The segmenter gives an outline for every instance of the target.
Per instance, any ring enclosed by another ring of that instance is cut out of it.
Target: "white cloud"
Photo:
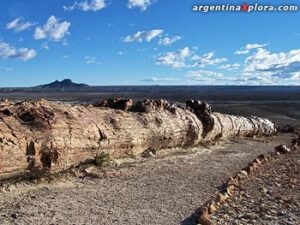
[[[0,71],[6,72],[10,72],[14,71],[14,68],[10,67],[7,67],[0,69]]]
[[[41,27],[36,27],[34,35],[34,37],[36,40],[47,39],[49,40],[58,41],[62,40],[65,36],[69,34],[69,28],[71,24],[71,23],[66,21],[60,22],[59,21],[55,16],[50,16],[47,21],[45,25]]]
[[[194,71],[188,71],[186,75],[186,83],[191,84],[197,83],[202,84],[223,84],[264,85],[299,84],[300,80],[300,49],[295,49],[284,52],[279,52],[273,53],[259,46],[265,46],[265,45],[253,44],[247,45],[244,49],[249,50],[248,55],[243,63],[228,63],[226,58],[216,58],[213,51],[202,55],[196,54],[197,48],[191,48],[187,47],[173,51],[155,55],[155,61],[157,65],[165,65],[174,68],[194,68]],[[204,70],[207,66],[208,70]]]
[[[41,46],[43,48],[47,50],[51,49],[50,48],[48,44],[49,43],[44,42],[46,43],[42,43]]]
[[[134,35],[130,35],[123,39],[124,40],[122,41],[127,43],[136,41],[141,42],[143,41],[144,31],[140,31],[136,32]]]
[[[171,37],[164,37],[159,40],[159,45],[170,45],[181,39],[181,37],[179,36],[175,36]]]
[[[210,52],[201,56],[200,56],[194,53],[197,49],[196,47],[192,48],[192,51],[189,47],[185,47],[174,52],[169,52],[162,54],[157,57],[156,58],[156,64],[161,65],[166,65],[175,68],[179,68],[188,67],[186,68],[197,67],[204,68],[207,66],[213,66],[227,61],[227,59],[225,58],[214,58],[214,53]]]
[[[228,79],[228,80],[230,84],[241,85],[274,85],[278,83],[278,80],[266,77],[257,76],[254,76],[250,77],[244,77],[234,78]]]
[[[286,78],[295,79],[299,79],[300,71],[300,49],[290,50],[292,51],[286,52],[272,53],[267,50],[262,48],[258,48],[256,52],[250,56],[246,58],[245,63],[245,70],[244,68],[245,75],[251,75],[255,74],[264,75],[265,77],[269,77],[285,79]]]
[[[156,29],[146,32],[145,39],[148,43],[149,42],[156,37],[162,34],[163,32],[164,31],[159,29]]]
[[[8,44],[4,42],[0,42],[0,57],[3,58],[7,58],[15,56],[17,53],[16,54],[16,49]]]
[[[226,62],[228,60],[225,58],[214,58],[214,52],[210,52],[201,56],[195,55],[192,58],[192,60],[198,61],[197,62],[196,64],[201,68],[203,68],[207,66],[210,66],[222,63],[222,62]]]
[[[132,35],[130,35],[124,38],[123,41],[123,42],[127,43],[134,42],[141,42],[145,41],[149,42],[153,39],[160,36],[164,31],[160,29],[152,29],[154,30],[146,31],[139,31]]]
[[[128,0],[128,5],[127,3],[128,8],[132,9],[133,8],[139,8],[143,11],[145,11],[150,5],[154,3],[154,0]]]
[[[215,71],[203,70],[198,70],[196,71],[188,71],[188,74],[185,76],[191,78],[198,80],[196,79],[208,78],[206,77],[213,78],[221,78],[225,76],[221,73]]]
[[[200,70],[196,71],[188,71],[188,73],[184,76],[187,78],[186,83],[189,84],[213,85],[261,85],[266,84],[270,85],[275,84],[275,79],[272,79],[264,77],[255,76],[251,77],[231,76],[226,76],[221,73],[214,71],[203,70]]]
[[[36,51],[33,49],[23,48],[17,49],[14,47],[5,42],[0,42],[0,58],[4,59],[9,58],[15,58],[20,59],[25,61],[29,60],[33,58],[37,55]]]
[[[245,46],[236,51],[235,54],[240,55],[244,55],[249,54],[250,50],[264,47],[268,44],[259,44],[255,43],[253,44],[248,44]]]
[[[19,17],[20,18],[17,18],[10,22],[6,24],[6,29],[8,30],[12,30],[16,32],[20,32],[28,29],[33,26],[34,26],[34,23],[29,22],[25,22],[24,19]]]
[[[159,65],[164,65],[169,66],[174,68],[178,68],[187,67],[186,60],[192,55],[192,51],[188,48],[190,47],[186,47],[173,52],[168,52],[156,58],[156,64]]]
[[[172,77],[151,77],[153,78],[149,78],[142,80],[145,82],[174,82],[179,81],[179,79]]]
[[[149,78],[142,80],[143,82],[154,83],[162,83],[167,84],[180,82],[180,84],[191,85],[274,85],[279,79],[272,79],[264,77],[250,77],[230,76],[226,76],[221,73],[215,71],[205,70],[197,70],[195,71],[188,71],[184,79],[180,79],[172,77],[155,77]]]
[[[241,65],[239,63],[236,63],[232,64],[224,64],[219,66],[219,69],[222,69],[230,71],[235,71],[240,68]]]
[[[105,0],[84,0],[86,1],[74,2],[74,4],[70,6],[63,6],[64,10],[67,11],[73,11],[74,9],[78,9],[84,11],[93,11],[95,12],[101,10],[107,6],[105,5],[107,5]]]
[[[166,45],[164,46],[170,45],[181,39],[181,37],[179,36],[172,36],[164,35],[164,30],[160,29],[152,29],[154,30],[144,31],[138,31],[134,34],[133,35],[129,35],[121,40],[126,43],[135,42],[145,42],[143,41],[149,42],[158,37],[160,37],[159,41],[158,42],[159,45]]]
[[[100,65],[102,63],[98,62],[97,62],[96,58],[92,56],[87,56],[83,59],[85,59],[85,63],[89,65],[92,64]]]
[[[186,84],[193,85],[197,84],[206,85],[211,85],[218,84],[220,83],[216,82],[216,78],[212,77],[207,77],[194,75],[188,74],[184,77],[186,77]]]
[[[22,48],[18,50],[18,54],[17,57],[25,61],[29,60],[35,57],[36,55],[36,51],[34,49]]]

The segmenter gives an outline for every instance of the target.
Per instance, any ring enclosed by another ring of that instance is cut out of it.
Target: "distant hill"
[[[62,89],[66,90],[71,89],[71,90],[78,89],[87,88],[90,86],[85,84],[80,83],[80,84],[72,82],[72,80],[70,79],[65,79],[61,81],[59,81],[57,80],[51,83],[34,87],[34,88],[39,89],[45,90],[58,89]]]

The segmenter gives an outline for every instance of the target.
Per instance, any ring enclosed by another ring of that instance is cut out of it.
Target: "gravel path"
[[[179,224],[184,225],[194,224],[198,208],[215,193],[216,187],[258,155],[273,150],[276,145],[285,143],[290,141],[293,135],[287,134],[263,139],[245,140],[233,140],[215,147],[187,149],[188,154],[175,154],[162,157],[159,156],[118,168],[119,177],[94,179],[88,178],[81,179],[72,177],[46,184],[28,185],[21,184],[13,185],[7,190],[0,191],[0,224],[21,224],[97,224],[116,225],[120,224],[169,225]]]
[[[284,155],[263,165],[261,169],[248,177],[248,179],[244,180],[239,190],[235,193],[234,197],[230,198],[221,208],[218,212],[212,215],[212,221],[214,224],[227,225],[233,225],[237,224],[241,225],[248,224],[275,225],[296,225],[300,224],[300,152],[295,150],[294,152]]]

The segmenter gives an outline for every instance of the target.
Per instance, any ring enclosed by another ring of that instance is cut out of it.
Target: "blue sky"
[[[93,85],[210,85],[242,84],[300,85],[300,9],[295,12],[192,12],[193,5],[233,4],[237,5],[258,3],[262,5],[274,4],[274,1],[250,1],[166,0],[76,0],[45,1],[37,0],[0,0],[2,11],[0,15],[0,87],[32,86],[66,78]],[[294,4],[298,1],[280,0],[274,6]]]

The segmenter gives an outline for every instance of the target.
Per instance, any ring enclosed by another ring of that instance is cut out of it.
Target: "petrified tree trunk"
[[[164,101],[146,101],[132,106],[132,111],[118,110],[104,107],[83,106],[49,102],[44,100],[38,101],[25,101],[15,104],[5,101],[0,102],[0,176],[10,176],[16,173],[28,171],[32,172],[43,171],[58,172],[85,161],[94,159],[99,152],[108,152],[111,158],[117,158],[137,155],[150,148],[159,149],[177,147],[196,146],[205,141],[211,141],[223,137],[263,135],[272,135],[277,131],[274,124],[268,120],[254,117],[248,118],[232,116],[209,112],[202,112],[197,109],[189,109],[172,105]]]

